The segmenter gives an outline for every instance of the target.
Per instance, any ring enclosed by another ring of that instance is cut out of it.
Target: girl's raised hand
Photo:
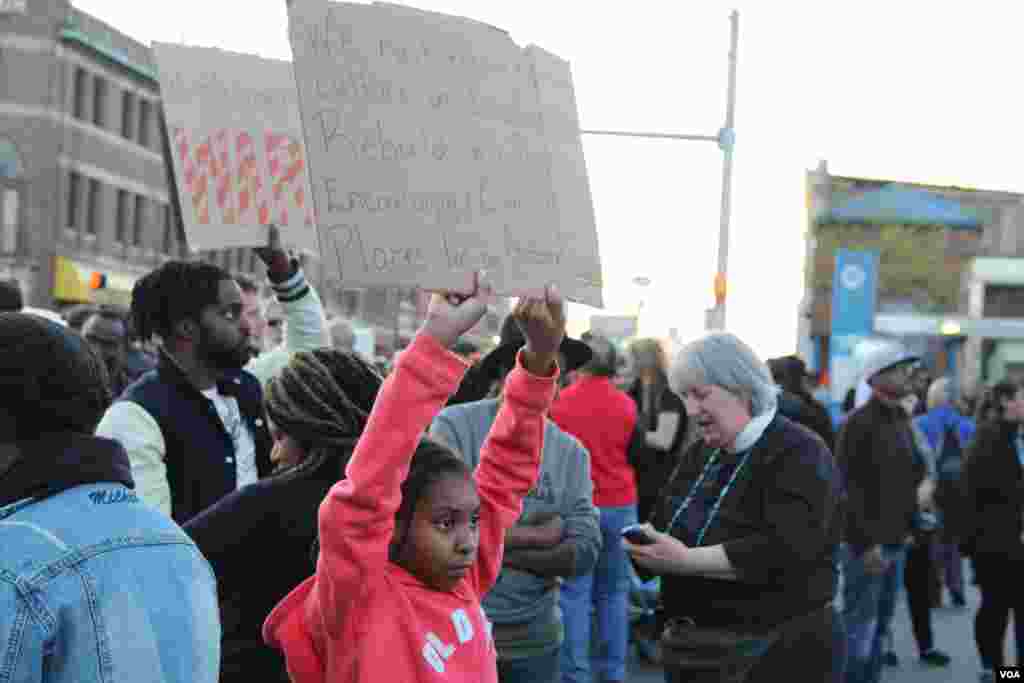
[[[422,331],[430,335],[447,348],[452,347],[459,338],[475,326],[482,318],[487,310],[487,303],[493,292],[492,286],[487,282],[483,273],[475,273],[473,291],[469,292],[433,292]]]
[[[565,335],[566,319],[564,302],[554,286],[550,286],[545,289],[543,298],[535,297],[522,297],[511,314],[526,339],[525,349],[527,369],[536,374],[546,374],[557,359],[557,354]]]

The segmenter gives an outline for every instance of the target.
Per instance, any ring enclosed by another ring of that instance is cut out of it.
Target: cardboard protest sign
[[[215,49],[156,43],[153,47],[159,70],[160,85],[174,172],[188,244],[194,250],[266,245],[268,224],[279,226],[284,246],[319,252],[302,133],[291,63]]]
[[[475,21],[381,3],[369,5],[304,0],[288,6],[296,80],[325,269],[355,286],[392,285],[450,288],[467,288],[475,270],[485,269],[501,294],[519,295],[543,282],[555,282],[568,299],[601,306],[601,274],[596,231],[579,132],[569,64],[537,48],[520,49],[504,31]]]

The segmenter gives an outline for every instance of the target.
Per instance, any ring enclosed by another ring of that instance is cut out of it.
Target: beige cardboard
[[[601,306],[600,260],[568,63],[534,48],[523,50],[504,32],[476,21],[386,4],[367,5],[305,0],[290,4],[290,29],[298,94],[326,268],[351,286],[394,285],[457,289],[469,287],[474,270],[485,269],[499,294],[518,295],[547,282],[556,283],[568,299]]]
[[[268,224],[280,226],[283,245],[318,253],[317,239],[301,125],[291,63],[216,49],[157,43],[153,46],[158,65],[162,98],[178,194],[189,248],[199,250],[266,245]]]

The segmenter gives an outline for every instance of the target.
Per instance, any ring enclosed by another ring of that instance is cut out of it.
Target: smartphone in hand
[[[635,524],[624,527],[620,532],[623,538],[635,545],[649,545],[654,543],[654,539],[647,533],[645,528],[639,524]]]

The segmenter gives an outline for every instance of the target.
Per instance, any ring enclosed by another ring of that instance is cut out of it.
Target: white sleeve
[[[158,423],[146,410],[136,403],[129,401],[117,401],[107,410],[96,430],[96,435],[120,442],[127,452],[129,459],[136,492],[143,502],[171,516],[171,495],[165,464],[166,446]]]
[[[285,341],[280,347],[261,354],[250,362],[245,369],[252,374],[263,384],[276,375],[290,360],[292,354],[296,352],[307,351],[330,346],[322,302],[314,288],[308,284],[301,269],[293,276],[283,283],[272,285],[284,312],[285,322]]]
[[[330,345],[322,303],[315,289],[307,282],[301,268],[292,278],[273,287],[277,297],[283,308],[286,327],[285,331],[284,348],[289,352],[308,351]]]

